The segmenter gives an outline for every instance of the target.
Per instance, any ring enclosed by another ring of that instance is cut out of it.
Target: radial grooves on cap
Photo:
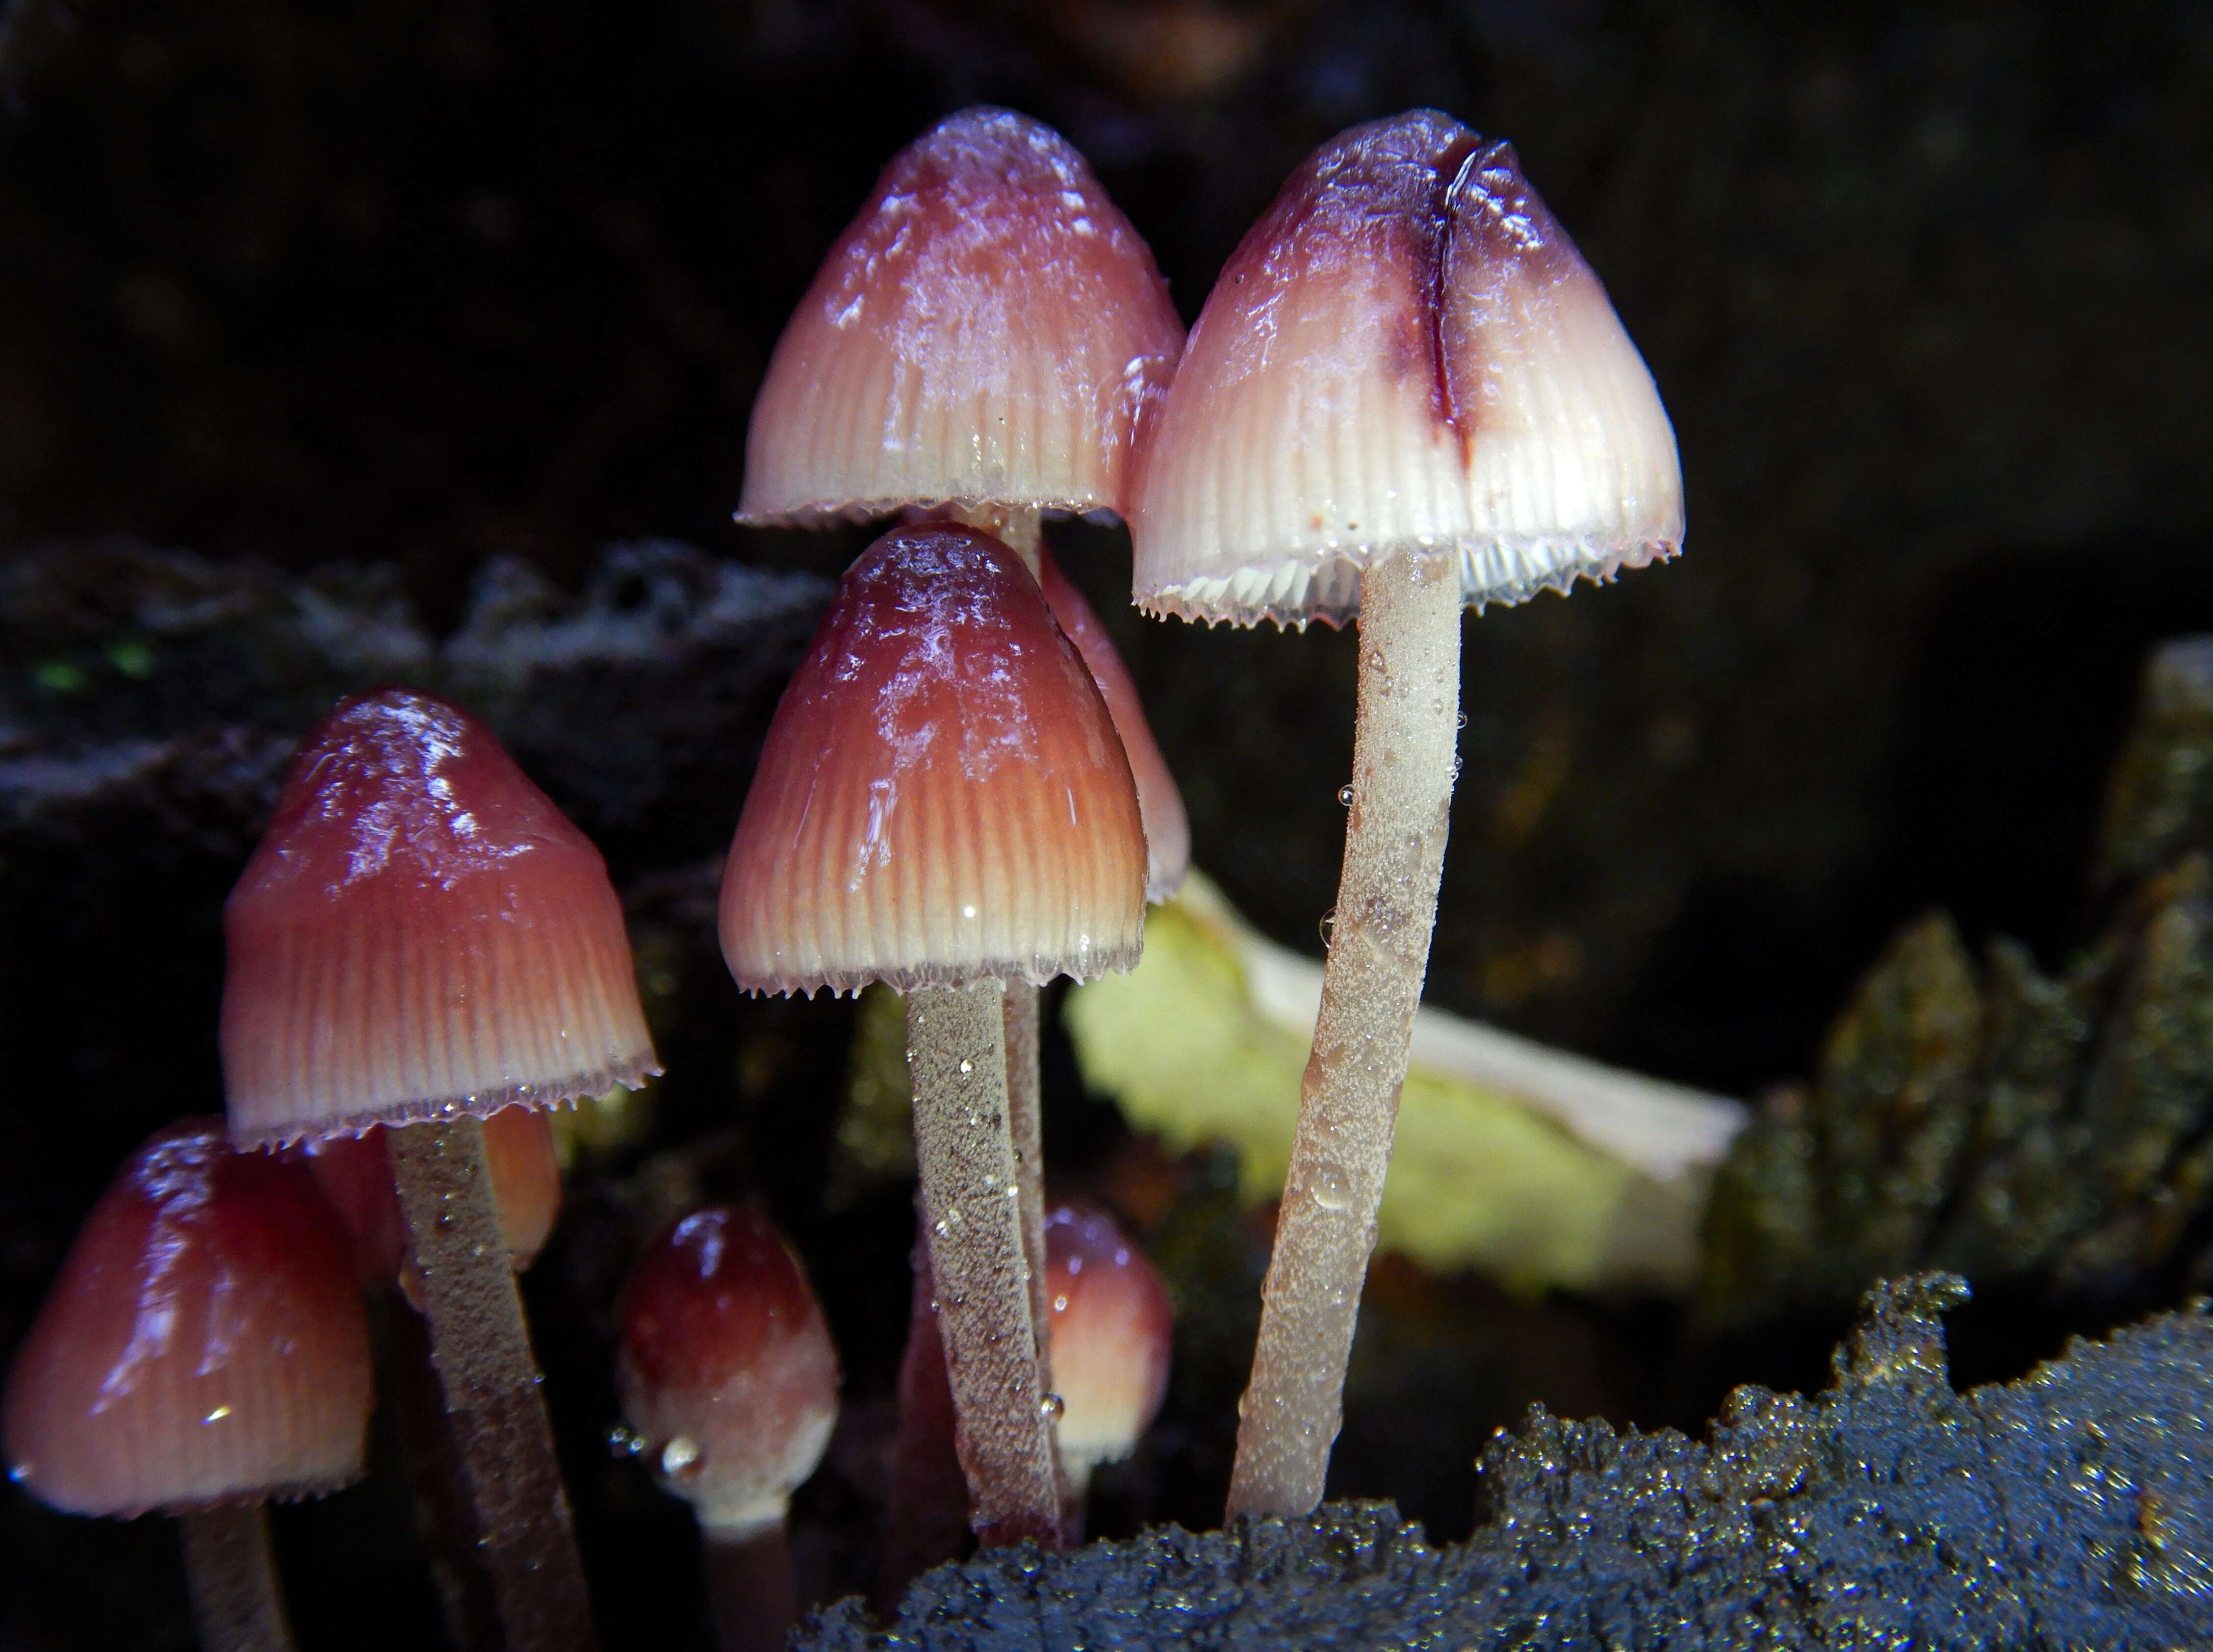
[[[657,1070],[634,992],[627,942],[612,892],[582,889],[554,900],[519,899],[481,922],[456,924],[428,919],[416,890],[356,899],[322,922],[288,924],[257,936],[254,954],[232,963],[225,1024],[226,1067],[234,1136],[242,1143],[283,1143],[336,1125],[351,1130],[470,1113],[484,1119],[515,1103],[544,1106],[638,1082]]]
[[[1210,621],[1338,624],[1358,610],[1361,568],[1385,552],[1454,558],[1469,603],[1508,602],[1673,553],[1681,541],[1680,486],[1673,435],[1650,379],[1594,275],[1521,175],[1510,144],[1484,144],[1447,116],[1419,112],[1350,131],[1309,158],[1232,257],[1194,329],[1172,392],[1143,438],[1132,512],[1137,606],[1152,612]]]
[[[1497,142],[1468,156],[1454,183],[1442,332],[1446,363],[1466,447],[1472,545],[1520,553],[1500,574],[1500,585],[1639,565],[1679,549],[1684,533],[1679,458],[1673,435],[1648,369],[1622,326],[1599,280],[1522,174],[1511,144]]]
[[[1181,328],[1149,251],[1074,149],[1046,126],[1009,111],[978,107],[949,117],[893,160],[874,194],[827,258],[779,341],[753,411],[740,518],[763,522],[880,516],[910,504],[1010,504],[1068,509],[1123,508],[1127,453],[1143,409],[1164,393],[1181,344]]]
[[[53,1506],[80,1514],[126,1515],[320,1494],[360,1478],[371,1398],[367,1331],[357,1288],[329,1215],[301,1164],[229,1149],[218,1119],[173,1127],[141,1149],[90,1215],[18,1356],[6,1399],[5,1432],[9,1466],[32,1492]]]
[[[755,991],[852,991],[877,979],[898,987],[1095,973],[1131,966],[1140,948],[1146,849],[1131,770],[1099,690],[1014,552],[975,530],[931,523],[885,536],[850,570],[773,720],[726,866],[721,905],[724,954],[740,985]]]
[[[221,1042],[233,1139],[263,1144],[468,1113],[485,1117],[514,1103],[543,1106],[639,1081],[658,1070],[639,1004],[622,914],[597,850],[520,771],[486,729],[456,707],[397,689],[345,702],[302,745],[268,832],[226,907],[227,965]]]

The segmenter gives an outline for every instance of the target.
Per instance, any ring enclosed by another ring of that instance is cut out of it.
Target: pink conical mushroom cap
[[[345,1230],[359,1279],[369,1290],[399,1289],[415,1300],[414,1275],[406,1260],[407,1231],[389,1161],[385,1126],[374,1126],[359,1136],[337,1136],[308,1143],[307,1166]],[[527,1270],[542,1249],[558,1216],[562,1189],[550,1119],[544,1112],[513,1106],[484,1120],[486,1161],[503,1239],[516,1271]]]
[[[850,569],[774,716],[726,864],[720,899],[723,955],[740,986],[758,992],[850,991],[876,980],[898,987],[1095,973],[1132,966],[1141,948],[1147,846],[1128,759],[1095,681],[1015,552],[986,533],[933,521],[887,533]]]
[[[1301,167],[1230,258],[1194,327],[1168,399],[1142,438],[1131,522],[1136,546],[1135,597],[1142,608],[1210,621],[1336,624],[1357,610],[1361,569],[1384,555],[1452,557],[1468,603],[1508,602],[1674,554],[1683,540],[1682,487],[1673,435],[1650,376],[1596,277],[1522,174],[1511,144],[1486,142],[1445,114],[1418,111],[1351,130],[1322,147]]]
[[[1107,633],[1078,589],[1067,579],[1048,550],[1039,547],[1039,586],[1058,626],[1075,645],[1097,683],[1123,745],[1136,786],[1148,853],[1147,899],[1154,903],[1167,900],[1181,887],[1189,868],[1190,827],[1179,787],[1153,735],[1133,679]]]
[[[46,1503],[72,1513],[125,1516],[326,1493],[360,1477],[372,1399],[369,1343],[361,1296],[332,1216],[297,1158],[232,1149],[219,1119],[187,1121],[156,1135],[130,1160],[89,1216],[15,1362],[0,1422],[12,1478]]]
[[[977,107],[949,116],[893,159],[869,200],[826,259],[779,341],[753,413],[741,518],[770,521],[881,515],[910,504],[1123,509],[1128,455],[1139,420],[1166,389],[1183,332],[1149,251],[1072,146],[1041,123],[1004,109]]]
[[[485,1117],[517,1102],[541,1107],[637,1082],[658,1070],[639,1003],[622,915],[598,850],[515,765],[491,733],[463,710],[429,696],[395,688],[345,701],[309,735],[295,759],[268,830],[225,907],[228,958],[221,1036],[231,1132],[240,1143],[271,1143],[466,1113]]]

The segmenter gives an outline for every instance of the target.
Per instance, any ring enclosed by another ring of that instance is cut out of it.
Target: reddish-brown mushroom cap
[[[620,1342],[616,1380],[624,1413],[668,1488],[696,1505],[702,1523],[731,1534],[782,1520],[788,1498],[818,1465],[835,1421],[839,1373],[826,1325],[798,1258],[764,1216],[749,1209],[716,1205],[693,1211],[658,1238],[635,1265],[617,1305]]]
[[[187,1121],[156,1135],[130,1160],[88,1218],[15,1360],[0,1423],[12,1478],[49,1505],[76,1514],[125,1516],[325,1493],[360,1478],[372,1394],[367,1329],[360,1295],[331,1214],[297,1159],[232,1149],[219,1119]]]
[[[338,1136],[308,1143],[307,1166],[346,1231],[358,1278],[365,1288],[378,1290],[398,1288],[415,1300],[415,1277],[406,1261],[407,1230],[387,1149],[385,1126],[375,1126],[358,1136]],[[549,1119],[542,1111],[514,1106],[484,1120],[486,1158],[503,1238],[515,1271],[527,1271],[542,1249],[558,1216],[561,1197],[559,1168]]]
[[[726,864],[720,901],[723,954],[740,986],[756,992],[848,991],[880,980],[896,987],[1096,973],[1132,966],[1141,948],[1146,849],[1135,786],[1121,741],[1089,669],[1054,621],[1035,582],[1013,552],[988,535],[949,523],[924,523],[885,534],[848,571],[772,721]]]
[[[1058,625],[1076,647],[1099,686],[1128,759],[1137,791],[1148,852],[1147,899],[1155,902],[1167,900],[1181,886],[1188,871],[1190,848],[1188,820],[1177,783],[1153,735],[1133,679],[1110,637],[1080,591],[1068,580],[1048,551],[1039,546],[1039,586]]]
[[[1309,157],[1232,255],[1194,328],[1171,393],[1142,437],[1131,517],[1139,607],[1208,621],[1338,622],[1357,610],[1361,569],[1386,554],[1454,558],[1466,602],[1507,602],[1673,554],[1683,539],[1681,485],[1673,436],[1649,375],[1595,277],[1525,178],[1510,144],[1485,142],[1448,115],[1418,111],[1348,131]]]
[[[1165,1286],[1149,1261],[1105,1214],[1082,1205],[1063,1205],[1049,1212],[1046,1219],[1052,1369],[1064,1408],[1058,1424],[1058,1448],[1072,1479],[1082,1481],[1096,1465],[1125,1458],[1158,1412],[1166,1391],[1173,1341],[1173,1311]]]
[[[488,730],[460,710],[418,692],[388,690],[345,701],[311,734],[295,759],[268,831],[225,908],[229,957],[221,1033],[231,1131],[240,1143],[275,1143],[466,1113],[486,1117],[513,1103],[545,1106],[637,1082],[658,1070],[638,1002],[623,917],[597,850],[516,767]]]
[[[893,159],[868,203],[829,255],[780,339],[753,411],[741,517],[760,521],[883,515],[905,505],[932,503],[1121,509],[1128,454],[1140,418],[1167,388],[1183,332],[1149,251],[1070,144],[1033,119],[982,107],[951,115]]]

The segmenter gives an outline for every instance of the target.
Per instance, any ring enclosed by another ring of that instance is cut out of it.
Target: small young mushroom
[[[968,522],[999,537],[1039,572],[1045,509],[1126,511],[1128,462],[1139,426],[1167,392],[1184,332],[1149,249],[1076,149],[1048,126],[1013,111],[979,106],[943,119],[896,156],[824,263],[780,338],[753,413],[740,520],[799,524],[909,511]],[[1009,1097],[1026,1244],[1034,1280],[1043,1278],[1039,993],[1029,981],[1005,984]],[[1155,899],[1172,890],[1189,848],[1180,796],[1147,732],[1130,750],[1154,851]],[[1125,739],[1143,725],[1133,688],[1094,625],[1091,641],[1077,636],[1049,588],[1056,613],[1094,667]],[[1042,1297],[1032,1304],[1042,1339]]]
[[[622,914],[598,852],[467,713],[429,696],[394,688],[344,701],[310,734],[294,760],[266,834],[229,900],[222,1045],[232,1140],[250,1146],[353,1134],[382,1123],[424,1299],[433,1356],[475,1506],[482,1551],[512,1652],[591,1646],[595,1637],[535,1365],[491,1186],[481,1119],[514,1105],[548,1108],[658,1071],[642,1015]]]
[[[820,1464],[837,1416],[839,1370],[828,1329],[800,1261],[765,1217],[747,1208],[716,1205],[691,1212],[658,1238],[636,1263],[617,1304],[620,1342],[616,1380],[623,1411],[665,1489],[692,1503],[699,1522],[718,1644],[723,1652],[781,1648],[796,1611],[785,1527],[789,1497]]]
[[[926,522],[885,535],[850,569],[776,712],[727,862],[721,895],[722,947],[738,985],[754,992],[850,991],[881,980],[906,995],[919,1178],[974,1521],[985,1542],[1058,1538],[1057,1471],[1038,1359],[1008,1106],[1001,983],[1130,968],[1141,948],[1146,852],[1133,780],[1099,688],[1017,557],[997,539],[960,525]]]
[[[362,1301],[333,1217],[296,1157],[232,1149],[219,1119],[188,1120],[155,1135],[129,1160],[88,1217],[15,1358],[0,1421],[11,1478],[48,1505],[73,1514],[128,1517],[158,1510],[180,1519],[196,1622],[207,1652],[271,1652],[292,1642],[269,1547],[265,1502],[324,1495],[360,1478],[373,1396],[369,1340]]]
[[[1359,620],[1361,638],[1351,810],[1320,1012],[1268,1279],[1253,1375],[1243,1404],[1230,1513],[1305,1513],[1320,1497],[1434,922],[1455,760],[1461,608],[1511,601],[1674,555],[1684,538],[1680,478],[1673,436],[1649,375],[1589,268],[1523,176],[1511,145],[1484,141],[1448,116],[1423,110],[1352,130],[1311,155],[1233,254],[1193,330],[1167,403],[1143,437],[1132,520],[1137,605],[1155,613],[1236,624]]]
[[[1070,1529],[1081,1528],[1082,1503],[1094,1468],[1126,1458],[1157,1414],[1166,1392],[1173,1342],[1173,1310],[1166,1288],[1149,1262],[1106,1215],[1086,1206],[1064,1204],[1050,1212],[1046,1225],[1055,1369],[1064,1407],[1058,1430],[1058,1448],[1071,1498]]]

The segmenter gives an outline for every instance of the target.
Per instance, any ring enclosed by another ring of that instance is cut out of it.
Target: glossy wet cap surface
[[[373,1393],[363,1305],[335,1220],[298,1158],[230,1149],[219,1119],[186,1121],[153,1137],[128,1161],[88,1218],[14,1363],[1,1423],[11,1477],[43,1502],[70,1513],[125,1515],[327,1492],[359,1477]]]
[[[836,1416],[839,1372],[826,1325],[800,1260],[765,1217],[748,1207],[712,1205],[690,1213],[660,1236],[636,1264],[617,1305],[620,1343],[617,1378],[625,1417],[663,1485],[697,1505],[704,1522],[739,1527],[781,1515],[785,1501],[818,1464]]]
[[[231,1132],[241,1143],[276,1142],[470,1112],[485,1117],[515,1101],[544,1106],[632,1082],[657,1070],[638,1003],[623,917],[597,850],[514,765],[488,729],[459,708],[412,691],[391,689],[344,701],[308,735],[295,759],[268,830],[225,907],[227,959],[222,1040]]]
[[[753,413],[741,518],[773,521],[884,515],[905,504],[938,502],[1122,509],[1127,460],[1137,423],[1164,393],[1182,343],[1182,328],[1149,251],[1079,154],[1050,127],[1008,110],[978,107],[949,116],[893,159],[869,202],[831,252],[782,336]]]
[[[1105,701],[1079,653],[1056,625],[1034,580],[1004,545],[973,529],[930,522],[882,537],[850,570],[777,711],[726,863],[720,903],[723,954],[741,987],[761,993],[854,989],[879,979],[896,986],[1093,974],[1131,966],[1141,945],[1147,852],[1134,780]]]
[[[1127,1456],[1160,1409],[1169,1374],[1174,1329],[1172,1303],[1157,1271],[1108,1216],[1088,1206],[1070,1204],[1049,1210],[1046,1221],[1053,1380],[1064,1407],[1057,1430],[1064,1460],[1088,1467]]]

